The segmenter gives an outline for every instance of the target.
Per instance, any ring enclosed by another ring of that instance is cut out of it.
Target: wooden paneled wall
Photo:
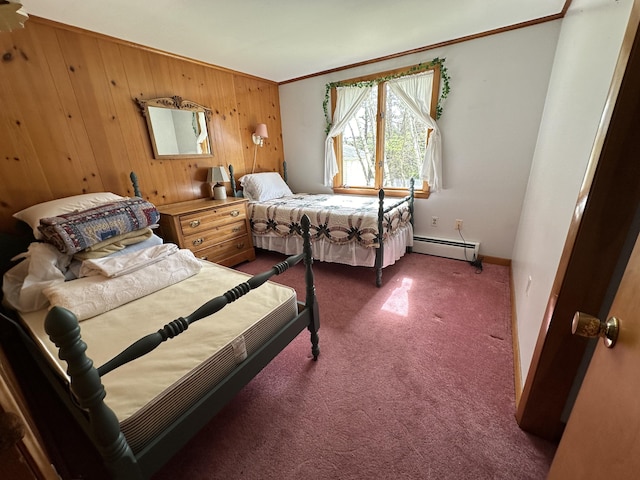
[[[0,226],[0,231],[12,231],[16,226],[11,214],[29,205],[65,196],[106,190],[123,195],[133,195],[128,173],[136,171],[144,198],[158,205],[207,196],[206,170],[209,166],[233,164],[238,175],[251,171],[255,149],[250,137],[257,123],[267,123],[269,136],[258,152],[256,170],[279,170],[284,159],[277,83],[160,52],[112,38],[31,16],[23,30],[0,34]],[[213,141],[213,157],[170,160],[154,160],[145,120],[134,99],[173,96],[174,94],[213,109],[210,131]]]

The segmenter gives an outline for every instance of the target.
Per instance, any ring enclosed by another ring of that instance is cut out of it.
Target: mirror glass
[[[212,156],[212,153],[208,121],[211,114],[211,110],[199,104],[175,96],[146,100],[137,100],[142,112],[146,119],[155,158],[178,158],[208,156]]]

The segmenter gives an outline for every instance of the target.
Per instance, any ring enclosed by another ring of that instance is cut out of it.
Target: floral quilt
[[[261,202],[250,202],[248,207],[252,234],[257,235],[274,235],[285,237],[296,235],[301,236],[300,220],[305,213],[312,220],[310,229],[312,240],[321,239],[337,244],[356,242],[365,247],[378,247],[378,218],[379,198],[345,195],[311,194],[297,194]],[[383,227],[383,240],[394,234],[399,228],[410,222],[409,208],[406,202],[384,214]],[[399,202],[397,198],[384,199],[385,209]]]

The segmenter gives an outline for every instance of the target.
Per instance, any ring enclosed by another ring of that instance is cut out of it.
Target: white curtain
[[[205,113],[199,112],[195,113],[198,128],[200,132],[196,139],[196,149],[197,153],[211,153],[208,151],[203,151],[203,143],[208,136],[208,134],[205,117]]]
[[[338,171],[338,167],[333,142],[333,138],[341,134],[348,123],[353,117],[362,103],[371,92],[372,87],[354,87],[347,86],[336,88],[336,107],[333,116],[333,123],[325,141],[324,186],[333,187],[333,180]]]
[[[408,108],[432,130],[427,147],[420,176],[423,180],[427,181],[432,191],[439,192],[442,187],[442,168],[441,137],[439,129],[434,119],[430,116],[431,100],[433,81],[433,70],[424,73],[396,78],[388,81],[389,88],[405,103]]]

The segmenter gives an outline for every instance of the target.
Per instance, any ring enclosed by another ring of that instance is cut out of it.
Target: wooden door
[[[607,348],[603,341],[599,340],[549,473],[549,480],[592,479],[605,479],[609,480],[638,478],[640,469],[640,281],[640,243],[637,236],[635,246],[607,318],[614,316],[621,322],[617,341],[612,348]]]
[[[9,366],[9,361],[4,351],[0,347],[0,478],[8,478],[18,480],[36,479],[41,480],[55,480],[60,478],[43,446],[39,433],[30,415],[26,402],[20,389],[14,373]]]
[[[571,335],[571,319],[576,310],[605,315],[614,296],[608,296],[611,279],[640,199],[640,39],[637,34],[640,15],[640,0],[635,0],[612,79],[609,93],[592,150],[547,305],[529,370],[516,413],[516,420],[523,430],[554,441],[560,440],[565,427],[566,412],[575,397],[574,384],[584,373],[583,361],[587,347],[586,340]]]
[[[601,311],[602,321],[614,316],[620,320],[618,339],[612,348],[607,348],[602,340],[598,341],[549,472],[548,480],[630,479],[638,477],[640,469],[640,355],[640,200],[632,195],[627,203],[633,218],[628,224],[620,222],[616,226],[600,223],[597,227],[602,235],[621,235],[626,241],[619,252],[618,265],[613,275],[607,278],[609,286]],[[615,76],[623,74],[618,95],[610,95],[610,103],[616,103],[608,128],[602,130],[597,141],[605,143],[598,162],[603,165],[614,165],[616,170],[632,179],[636,186],[639,172],[640,133],[640,31],[638,25],[640,14],[640,2],[636,2],[632,9],[631,16]],[[613,182],[607,192],[613,196],[621,184]],[[582,281],[590,283],[598,279],[586,277]],[[613,86],[619,82],[614,78]]]

